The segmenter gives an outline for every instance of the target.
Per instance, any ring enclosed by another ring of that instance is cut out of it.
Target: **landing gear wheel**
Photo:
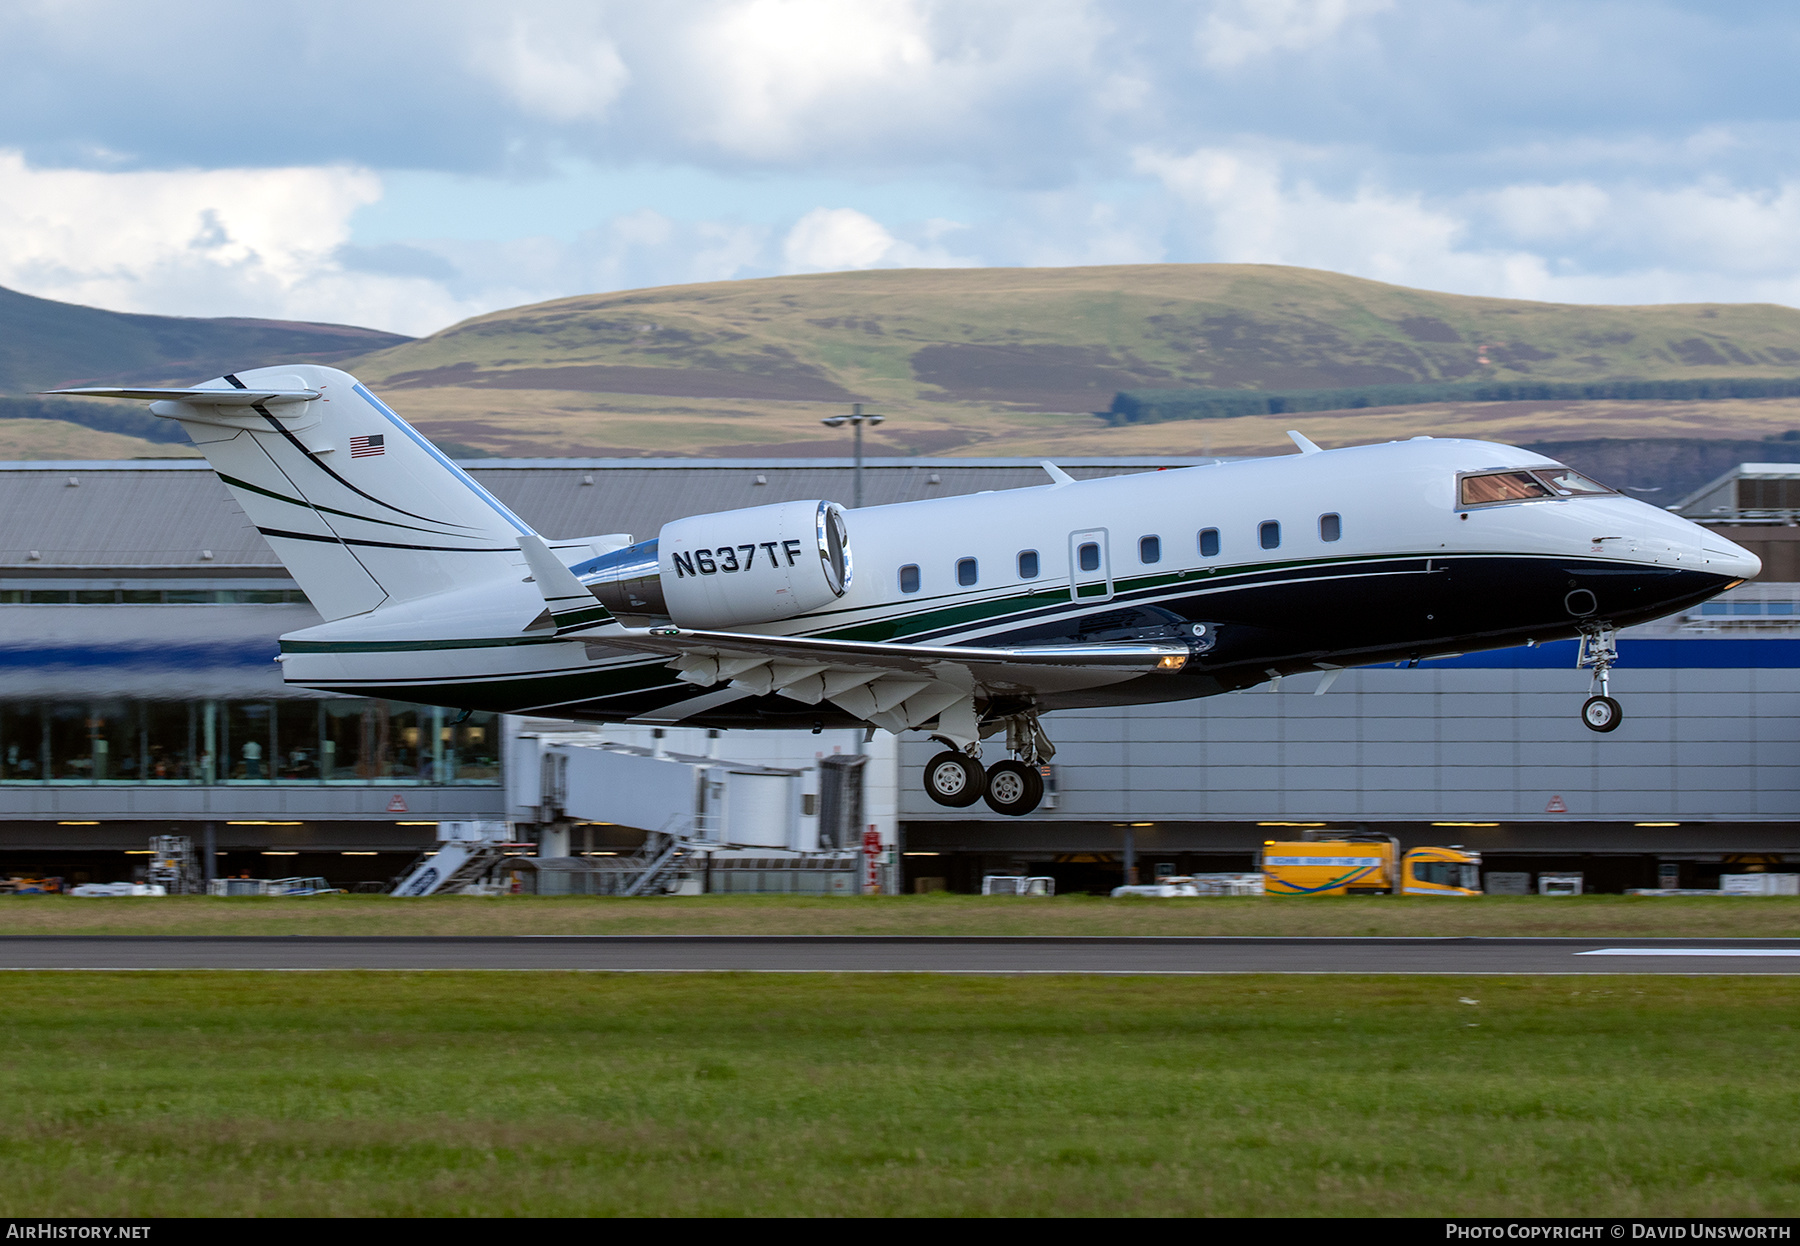
[[[1004,760],[990,767],[986,774],[985,801],[994,812],[1009,816],[1021,816],[1034,812],[1044,796],[1044,783],[1041,775],[1036,768],[1016,760]]]
[[[1581,711],[1582,722],[1592,731],[1603,733],[1614,731],[1622,722],[1623,716],[1622,708],[1617,700],[1605,695],[1597,695],[1589,698],[1584,704]]]
[[[954,808],[966,808],[981,799],[986,789],[986,775],[977,761],[961,751],[947,750],[933,757],[924,769],[924,785],[927,795],[938,804]]]

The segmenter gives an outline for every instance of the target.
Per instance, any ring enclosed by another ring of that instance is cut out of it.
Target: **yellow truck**
[[[1266,841],[1260,858],[1266,896],[1396,894],[1444,896],[1475,896],[1480,894],[1479,854],[1457,847],[1419,847],[1401,853],[1398,840],[1388,835],[1366,832],[1328,831],[1308,834],[1302,841]]]

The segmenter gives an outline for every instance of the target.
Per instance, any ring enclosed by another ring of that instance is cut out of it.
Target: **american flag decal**
[[[378,434],[363,436],[354,436],[350,438],[351,458],[380,455],[384,453],[384,435]]]

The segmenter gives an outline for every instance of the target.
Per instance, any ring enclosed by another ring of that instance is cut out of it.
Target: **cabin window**
[[[920,567],[914,563],[900,567],[898,578],[900,591],[907,594],[916,593],[920,588]]]
[[[1198,539],[1200,556],[1205,557],[1213,557],[1218,555],[1220,551],[1220,537],[1219,530],[1215,528],[1207,528],[1200,531]]]
[[[977,584],[978,574],[977,559],[971,558],[959,559],[956,565],[958,585],[966,587]]]
[[[1265,521],[1259,525],[1259,541],[1262,549],[1273,549],[1278,548],[1281,542],[1280,525],[1278,521]]]
[[[1140,561],[1145,564],[1154,564],[1160,562],[1161,554],[1160,537],[1152,535],[1140,537],[1139,546]]]
[[[1022,579],[1036,579],[1040,573],[1039,555],[1037,550],[1025,550],[1019,552],[1017,558],[1018,576]]]
[[[1493,473],[1463,477],[1460,488],[1460,505],[1472,506],[1556,496],[1551,489],[1527,471]]]
[[[1338,513],[1328,513],[1320,516],[1319,521],[1319,529],[1320,539],[1325,542],[1337,542],[1341,536],[1341,519]]]
[[[1080,545],[1077,550],[1077,559],[1080,570],[1090,572],[1099,570],[1100,564],[1100,551],[1097,543],[1088,542]]]

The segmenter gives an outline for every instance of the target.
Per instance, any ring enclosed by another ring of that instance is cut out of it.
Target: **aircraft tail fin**
[[[153,414],[178,420],[325,619],[332,620],[488,580],[518,575],[525,562],[518,539],[534,531],[347,372],[316,365],[282,365],[234,374],[188,389],[82,388],[55,393],[151,399]]]

